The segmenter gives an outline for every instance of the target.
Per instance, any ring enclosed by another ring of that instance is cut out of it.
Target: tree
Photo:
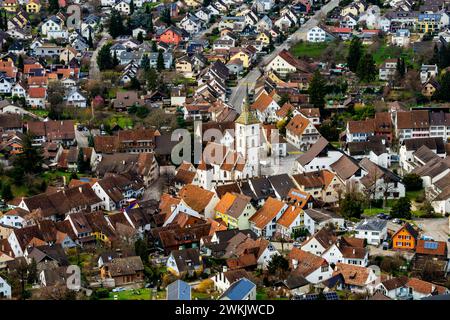
[[[78,155],[77,162],[77,166],[78,172],[83,173],[87,172],[89,170],[90,166],[89,161],[86,159],[85,158],[83,148],[80,148]]]
[[[157,58],[157,70],[160,71],[164,70],[165,68],[163,53],[163,51],[161,50],[159,50]]]
[[[146,265],[148,264],[149,250],[148,245],[145,239],[141,239],[139,238],[135,243],[135,249],[136,255],[140,256],[145,266]]]
[[[114,38],[118,37],[118,36],[126,34],[126,28],[124,25],[123,19],[121,14],[116,10],[112,8],[110,15],[109,23],[108,26],[109,34]]]
[[[401,78],[402,80],[406,73],[406,67],[405,63],[404,58],[398,58],[397,60],[397,64],[396,71],[400,78]]]
[[[48,3],[48,11],[51,13],[56,13],[58,12],[60,7],[59,6],[59,1],[57,0],[49,0]]]
[[[49,83],[47,91],[48,98],[47,100],[49,104],[49,112],[48,117],[53,120],[59,120],[63,118],[63,105],[65,93],[65,87],[61,82],[57,81],[53,81]]]
[[[447,102],[450,101],[450,72],[446,71],[441,77],[439,83],[440,81],[440,87],[438,91],[437,92],[435,97],[439,100]]]
[[[148,19],[147,30],[149,32],[153,34],[154,33],[153,18],[152,14],[150,14]]]
[[[99,68],[100,71],[112,69],[114,67],[113,63],[113,59],[110,51],[111,47],[111,44],[106,44],[99,50],[97,58],[97,64]]]
[[[162,11],[161,18],[160,18],[162,22],[166,23],[167,25],[171,25],[173,24],[171,16],[170,7],[166,8]]]
[[[141,67],[146,73],[149,70],[150,66],[150,60],[147,54],[144,54],[142,59],[141,62]]]
[[[134,7],[134,2],[135,1],[131,0],[129,4],[130,8],[130,14],[133,14],[134,13],[135,5]]]
[[[322,108],[324,106],[325,102],[325,97],[326,91],[325,89],[326,83],[324,79],[320,73],[319,70],[316,70],[310,82],[308,90],[310,103],[314,105],[314,107]]]
[[[353,72],[356,72],[361,58],[363,53],[363,49],[361,40],[357,37],[353,37],[351,41],[347,58],[347,65],[349,69]]]
[[[88,43],[90,49],[92,49],[94,45],[93,44],[92,32],[93,31],[89,30]]]
[[[374,60],[372,54],[368,53],[367,53],[363,55],[358,64],[357,70],[357,74],[361,81],[365,81],[370,82],[374,81],[376,77],[377,71]]]
[[[157,52],[158,51],[157,47],[157,43],[154,41],[152,41],[152,50],[151,48],[152,52]]]
[[[17,68],[20,70],[23,70],[24,66],[24,62],[23,57],[22,55],[19,55],[17,64]]]
[[[21,184],[24,178],[26,173],[33,174],[40,173],[42,170],[43,159],[42,152],[41,148],[33,145],[33,135],[27,133],[22,140],[22,153],[18,154],[15,159],[13,163],[13,177],[17,184]]]
[[[406,191],[414,191],[421,190],[422,188],[422,178],[418,175],[413,173],[409,173],[403,176],[403,183],[405,186]]]
[[[411,202],[409,198],[405,197],[403,197],[398,200],[398,201],[394,203],[391,209],[390,214],[393,218],[398,218],[411,219]]]
[[[28,267],[28,274],[27,281],[29,284],[33,284],[37,282],[38,278],[38,273],[36,260],[33,257]]]
[[[11,187],[9,183],[5,183],[2,187],[1,195],[3,199],[3,200],[8,201],[13,199],[14,197],[12,192]]]
[[[117,56],[117,51],[114,51],[113,57],[112,59],[112,63],[113,67],[115,67],[119,65],[120,63],[120,62]]]
[[[136,90],[140,90],[141,86],[140,82],[139,81],[136,77],[132,77],[128,87],[130,88],[128,89]]]
[[[279,275],[285,272],[289,269],[289,264],[288,260],[281,255],[280,254],[276,254],[274,255],[273,255],[271,260],[268,265],[268,270],[269,274],[280,276]]]
[[[147,85],[148,90],[152,91],[153,90],[157,89],[159,85],[157,72],[153,68],[149,68],[149,70],[145,73],[145,77]]]
[[[358,218],[358,220],[363,212],[363,201],[361,195],[355,192],[348,192],[348,194],[347,192],[342,200],[341,198],[340,205],[340,211],[341,215],[348,219],[351,218]]]
[[[139,43],[143,43],[144,40],[143,33],[144,32],[140,31],[137,36],[137,40]]]

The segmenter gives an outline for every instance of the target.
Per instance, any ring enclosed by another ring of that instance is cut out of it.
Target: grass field
[[[414,55],[412,49],[408,49],[403,51],[403,53],[401,48],[395,46],[391,46],[384,44],[382,44],[378,49],[372,52],[375,63],[378,65],[384,62],[385,60],[390,58],[395,59],[400,57],[400,56],[404,58],[407,65],[413,63],[413,57]]]
[[[326,43],[317,43],[299,42],[292,47],[290,51],[296,57],[302,56],[305,57],[318,58],[328,46],[330,44]]]
[[[120,292],[110,292],[109,297],[103,300],[115,300],[114,297],[117,296],[117,300],[152,300],[153,294],[152,290],[148,288],[141,288],[143,289],[128,290]],[[158,300],[165,299],[166,293],[165,295],[165,291],[159,291],[156,298]]]

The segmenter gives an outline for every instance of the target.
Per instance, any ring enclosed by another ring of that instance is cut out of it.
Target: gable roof
[[[329,266],[325,259],[308,252],[302,250],[294,247],[289,253],[288,255],[290,268],[297,274],[301,275],[304,277],[306,277],[313,272],[319,268],[323,266]]]
[[[192,209],[200,213],[203,212],[214,196],[214,192],[209,191],[202,188],[196,185],[188,184],[181,189],[179,193],[179,197]]]
[[[271,197],[268,197],[263,206],[248,220],[254,223],[257,228],[262,229],[276,217],[276,216],[283,208],[283,207],[287,205],[283,202]]]

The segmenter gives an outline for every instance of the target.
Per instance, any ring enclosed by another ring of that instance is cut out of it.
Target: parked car
[[[433,237],[425,235],[422,235],[421,239],[427,241],[434,241]]]
[[[402,224],[403,223],[401,219],[397,218],[395,218],[391,221],[394,223],[398,224]]]
[[[126,289],[122,287],[119,287],[115,288],[111,291],[114,292],[122,292],[126,290]]]

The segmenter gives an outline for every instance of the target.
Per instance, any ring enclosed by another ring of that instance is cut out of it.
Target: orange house
[[[418,238],[418,232],[408,223],[407,223],[399,229],[392,237],[392,243],[393,249],[406,250],[414,250],[416,246]]]
[[[176,27],[170,26],[172,27],[167,28],[159,37],[159,41],[168,44],[173,44],[177,45],[184,40],[184,39],[187,35],[185,31]]]

